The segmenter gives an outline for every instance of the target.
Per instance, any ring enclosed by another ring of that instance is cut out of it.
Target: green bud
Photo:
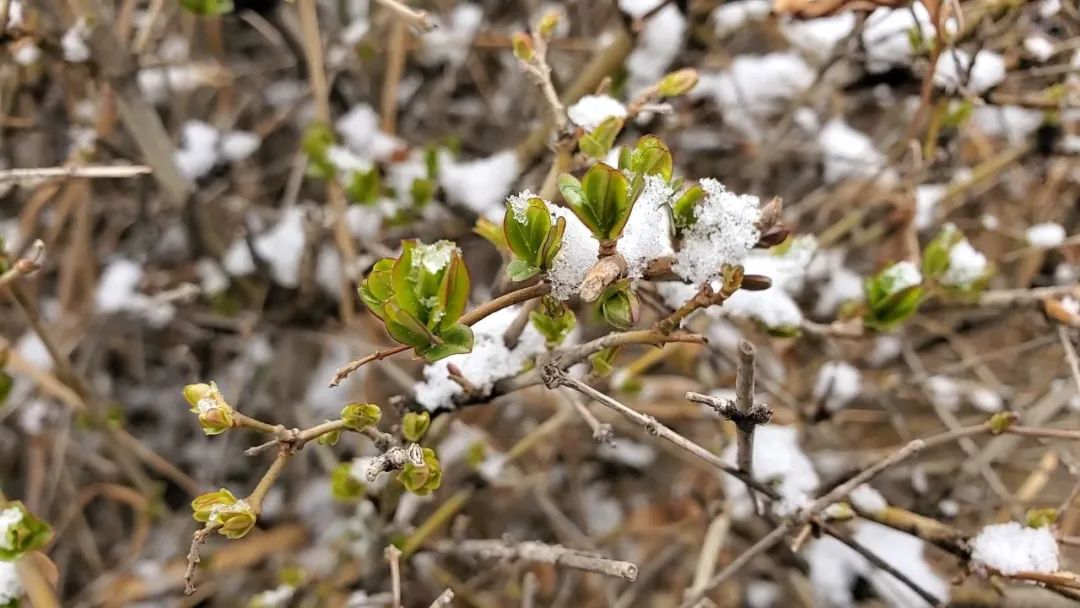
[[[672,72],[664,76],[657,84],[656,91],[662,97],[672,97],[684,95],[690,92],[698,83],[698,72],[690,67]]]
[[[233,505],[237,502],[236,497],[228,490],[223,488],[217,491],[201,494],[192,501],[193,517],[196,521],[207,523],[216,510]]]
[[[542,17],[537,27],[537,31],[544,39],[550,39],[559,24],[560,18],[559,12],[554,10],[550,10]]]
[[[396,478],[407,490],[421,496],[427,495],[440,487],[441,483],[442,470],[435,453],[431,448],[423,448],[423,465],[418,465],[408,462]]]
[[[832,521],[846,521],[854,518],[855,513],[851,506],[844,502],[838,502],[830,505],[823,512],[827,520]]]
[[[253,508],[245,500],[238,500],[234,505],[224,508],[211,518],[211,522],[216,521],[222,523],[218,533],[230,539],[237,539],[243,537],[254,527],[257,518]]]
[[[370,403],[350,403],[341,410],[340,416],[346,428],[355,431],[360,431],[367,427],[374,426],[378,423],[381,418],[381,409],[376,404]]]
[[[430,414],[426,411],[418,413],[414,412],[409,412],[404,415],[402,422],[402,434],[407,441],[414,442],[418,442],[426,433],[431,423]]]
[[[333,497],[338,501],[349,502],[361,497],[365,493],[366,486],[352,474],[352,464],[347,462],[338,465],[333,471],[331,475],[331,488]]]
[[[1059,515],[1057,509],[1053,508],[1029,509],[1025,515],[1025,525],[1032,528],[1041,528],[1056,523]]]
[[[338,429],[319,435],[316,440],[319,445],[331,446],[335,446],[340,439],[342,431]]]
[[[52,530],[50,526],[33,516],[20,501],[11,501],[0,507],[0,561],[13,561],[25,554],[36,550],[45,545],[52,538]]]
[[[990,419],[990,429],[992,435],[999,435],[1003,433],[1016,422],[1017,418],[1015,413],[1011,412],[1000,412],[993,415]]]
[[[517,32],[512,37],[512,46],[515,57],[522,61],[528,62],[534,58],[535,52],[531,38],[529,35],[523,32]]]
[[[190,412],[197,413],[200,424],[206,435],[216,435],[224,432],[233,426],[234,420],[233,409],[225,400],[215,383],[208,384],[194,384],[185,386],[183,392],[185,398],[191,406]]]

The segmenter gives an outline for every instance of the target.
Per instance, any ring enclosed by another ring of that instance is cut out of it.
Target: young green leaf
[[[541,269],[531,265],[521,259],[514,259],[507,265],[506,270],[507,276],[513,281],[522,281],[533,277],[540,273]]]
[[[443,271],[442,279],[439,289],[439,302],[442,308],[442,313],[437,327],[441,331],[454,325],[464,312],[468,300],[470,288],[470,276],[459,251],[455,249],[452,253],[450,262]]]
[[[613,146],[616,139],[624,124],[624,119],[619,117],[609,117],[589,133],[583,136],[579,142],[580,149],[589,157],[601,159],[605,157]]]
[[[704,191],[700,185],[695,184],[682,193],[672,206],[672,216],[673,222],[677,229],[685,229],[693,225],[696,221],[695,208],[697,204],[704,196]]]
[[[599,240],[614,240],[619,237],[629,217],[632,205],[628,195],[629,188],[626,177],[617,169],[610,167],[603,163],[596,163],[586,173],[582,181],[582,188],[585,194],[587,215],[592,218],[598,229],[594,231],[594,236]],[[576,209],[575,213],[585,222]]]
[[[468,353],[472,350],[474,338],[472,330],[467,325],[457,324],[443,329],[438,335],[439,342],[421,350],[420,353],[426,361],[433,362],[452,355]]]
[[[544,201],[537,197],[533,197],[524,203],[524,209],[517,209],[512,205],[508,207],[504,215],[503,226],[506,241],[515,255],[533,267],[540,267],[544,250],[545,241],[552,226],[551,216]]]
[[[640,175],[659,175],[666,181],[670,180],[673,170],[673,159],[669,149],[663,141],[654,135],[646,135],[639,139],[631,154],[629,165],[631,171]]]
[[[391,274],[395,261],[391,258],[385,258],[378,261],[373,267],[371,271],[358,288],[358,292],[361,299],[371,312],[381,319],[386,318],[383,308],[384,304],[393,294],[391,283]]]

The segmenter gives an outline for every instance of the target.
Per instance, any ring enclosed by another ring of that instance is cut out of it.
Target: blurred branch
[[[17,168],[0,170],[0,184],[16,182],[34,182],[40,180],[56,178],[127,178],[152,173],[151,167],[142,165],[90,166],[83,166],[71,165],[60,167],[34,168]]]
[[[579,570],[598,573],[631,581],[637,579],[638,567],[633,563],[609,558],[556,545],[551,545],[533,541],[514,542],[507,540],[467,540],[461,541],[445,540],[434,545],[437,552],[476,557],[482,559],[519,560],[563,566]]]

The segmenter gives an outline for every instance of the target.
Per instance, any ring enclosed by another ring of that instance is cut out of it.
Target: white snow
[[[218,161],[218,145],[220,134],[217,129],[202,121],[192,119],[185,122],[182,127],[182,145],[174,152],[174,160],[181,173],[189,180],[195,180],[209,173]]]
[[[948,186],[945,184],[922,184],[917,187],[915,191],[915,215],[914,222],[917,229],[921,231],[931,227],[935,222],[937,205],[947,192]]]
[[[142,267],[133,261],[125,259],[116,259],[105,267],[99,280],[95,294],[95,305],[98,311],[104,314],[109,314],[125,311],[137,313],[145,317],[155,327],[162,327],[172,320],[176,311],[172,304],[155,302],[153,298],[140,292],[139,287],[144,274]]]
[[[1044,113],[1038,110],[1009,105],[999,106],[976,106],[971,117],[971,123],[978,128],[981,132],[990,137],[1005,137],[1010,144],[1019,144],[1035,131],[1044,121]]]
[[[979,51],[975,56],[973,65],[970,54],[960,49],[950,49],[941,54],[934,76],[934,83],[949,91],[956,91],[962,88],[977,93],[981,93],[1000,84],[1005,79],[1005,59],[999,54],[985,50]]]
[[[142,93],[153,103],[161,103],[169,99],[171,95],[190,92],[201,86],[212,84],[220,79],[220,74],[214,69],[203,65],[187,63],[175,65],[141,68],[137,76],[138,85]]]
[[[926,379],[923,386],[931,402],[936,406],[951,411],[956,410],[959,405],[961,398],[961,388],[959,383],[953,378],[942,375],[933,375]]]
[[[261,144],[261,139],[257,134],[247,131],[233,130],[222,134],[220,142],[221,153],[225,160],[232,162],[240,161],[245,159],[252,155],[258,149]]]
[[[1044,222],[1030,227],[1026,230],[1025,235],[1029,244],[1035,247],[1044,248],[1051,248],[1060,246],[1064,241],[1066,237],[1066,230],[1059,224],[1051,222]]]
[[[18,45],[12,55],[16,63],[22,66],[27,67],[37,63],[42,54],[41,49],[35,44],[27,39],[26,41]]]
[[[305,212],[302,207],[291,207],[284,210],[278,223],[268,231],[255,238],[254,247],[257,254],[268,263],[273,280],[283,287],[294,288],[299,285],[300,265],[306,239],[304,230]]]
[[[779,517],[791,514],[809,500],[820,481],[812,463],[799,445],[797,427],[767,424],[757,427],[753,451],[753,479],[772,486],[781,497],[781,501],[774,503],[774,510]],[[730,475],[723,478],[725,493],[732,502],[732,516],[738,520],[753,515],[754,508],[744,483]],[[722,457],[727,463],[736,464],[737,446],[733,443],[725,448]]]
[[[209,258],[200,258],[195,265],[195,271],[199,279],[202,292],[211,295],[219,293],[227,289],[229,285],[229,278],[217,263],[213,260]]]
[[[65,32],[61,39],[61,45],[65,61],[73,63],[81,63],[87,61],[90,57],[90,50],[87,44],[86,37],[89,32],[84,21],[79,20],[76,24]]]
[[[562,245],[554,260],[547,277],[552,286],[552,296],[564,301],[577,292],[589,269],[596,262],[599,252],[599,244],[587,227],[568,209],[548,205],[554,220],[562,216],[566,222]]]
[[[908,587],[888,574],[876,568],[865,558],[836,539],[828,536],[809,542],[804,554],[810,565],[810,577],[818,605],[847,608],[855,605],[852,591],[858,577],[866,579],[886,604],[895,608],[908,608],[926,603]],[[940,599],[947,601],[949,584],[934,571],[923,555],[924,543],[916,537],[870,522],[856,522],[853,539]]]
[[[714,9],[711,15],[717,37],[737,31],[752,22],[761,21],[767,17],[771,10],[771,3],[766,0],[741,0],[743,1],[728,2],[721,4]]]
[[[620,102],[609,95],[586,95],[567,109],[567,116],[573,123],[581,127],[587,132],[591,132],[610,117],[623,118],[627,117],[627,108]]]
[[[13,602],[17,602],[23,596],[23,589],[20,578],[16,569],[15,562],[5,561],[0,561],[0,605],[6,605]]]
[[[659,80],[674,60],[682,47],[687,27],[686,19],[675,5],[669,3],[645,22],[636,39],[636,47],[627,60],[626,67],[630,77],[628,87],[631,95],[635,95],[642,89],[653,84]],[[661,0],[620,0],[619,5],[622,10],[634,17],[640,17],[657,6]]]
[[[694,208],[695,223],[684,232],[682,245],[677,253],[673,269],[680,277],[694,284],[699,285],[720,276],[724,264],[740,264],[760,238],[760,230],[754,225],[760,219],[760,199],[751,195],[737,195],[730,192],[716,179],[707,178],[699,181],[706,195]]]
[[[987,260],[985,255],[975,249],[967,240],[963,239],[955,244],[949,251],[949,265],[941,280],[947,285],[963,288],[969,287],[985,275],[987,268]]]
[[[640,278],[647,264],[654,259],[673,254],[668,206],[674,193],[673,189],[659,175],[650,175],[645,178],[645,186],[634,206],[616,247],[626,260],[629,278]]]
[[[9,544],[8,535],[8,531],[14,526],[18,525],[23,519],[23,514],[22,510],[14,506],[0,510],[0,548],[7,550],[11,550],[15,548]]]
[[[597,454],[606,459],[639,469],[646,469],[656,460],[656,449],[648,444],[634,441],[630,439],[620,437],[614,440],[614,444],[603,443],[597,450]]]
[[[891,295],[912,287],[919,285],[922,281],[922,276],[918,267],[911,261],[905,260],[893,264],[883,272],[882,277],[888,284],[888,294]]]
[[[795,238],[782,254],[761,250],[752,250],[743,262],[744,273],[768,276],[773,283],[769,289],[758,291],[739,290],[724,302],[721,308],[708,309],[710,314],[755,319],[767,328],[780,330],[796,328],[802,323],[803,315],[794,298],[803,288],[809,263],[816,250],[816,239],[808,235]]]
[[[250,605],[254,608],[285,608],[294,595],[296,590],[293,586],[283,584],[271,590],[263,591],[255,595],[251,599]]]
[[[404,147],[404,143],[397,138],[381,131],[379,117],[375,110],[368,104],[361,103],[353,107],[335,122],[335,129],[342,137],[344,143],[350,151],[366,161],[380,161],[388,159],[398,150]]]
[[[831,16],[802,20],[795,19],[782,21],[780,25],[781,31],[791,44],[807,53],[815,61],[819,62],[828,58],[837,44],[850,35],[854,28],[856,21],[855,12],[847,11]]]
[[[948,499],[943,499],[937,505],[939,510],[944,516],[949,518],[956,517],[959,513],[959,505],[956,500]]]
[[[728,70],[716,72],[703,71],[699,73],[698,85],[691,91],[691,98],[711,97],[723,113],[724,122],[748,137],[759,139],[765,129],[763,121],[784,109],[787,102],[809,87],[814,79],[814,69],[795,52],[778,52],[761,55],[738,55],[732,62]]]
[[[819,371],[812,395],[815,400],[824,400],[825,409],[830,412],[835,412],[841,410],[858,397],[861,391],[861,375],[858,369],[846,362],[837,360],[827,362]]]
[[[1052,573],[1059,569],[1059,549],[1050,527],[1028,528],[1016,522],[985,526],[971,542],[973,562],[1007,575],[1015,574],[1023,571],[1043,573]]]
[[[845,252],[840,249],[821,250],[813,259],[808,268],[808,276],[816,280],[827,280],[820,288],[814,311],[815,315],[824,316],[832,315],[842,305],[847,302],[861,300],[863,296],[863,277],[844,265]]]
[[[53,359],[47,348],[35,331],[28,331],[19,338],[14,347],[14,352],[31,366],[44,370],[50,370],[53,366]]]
[[[1000,394],[985,386],[975,386],[970,389],[967,397],[972,406],[981,411],[989,413],[995,413],[1003,410],[1003,399]]]
[[[817,140],[824,157],[824,180],[828,183],[834,183],[851,178],[869,178],[877,176],[886,164],[885,155],[880,152],[872,139],[866,134],[851,127],[841,118],[837,117],[829,121],[818,134]]]
[[[728,298],[719,309],[720,313],[734,317],[755,319],[768,329],[787,330],[798,328],[804,316],[792,296],[784,292],[772,288],[763,291],[750,291],[740,290]]]
[[[516,153],[510,148],[496,153],[491,156],[461,163],[444,156],[440,163],[439,182],[449,198],[494,221],[501,219],[503,203],[518,175],[519,166]]]
[[[885,72],[894,67],[910,65],[914,57],[909,33],[914,30],[921,31],[928,42],[936,36],[929,14],[920,2],[909,7],[897,8],[879,8],[868,16],[862,35],[864,49],[865,49],[868,71],[875,73]]]
[[[1036,34],[1026,37],[1023,42],[1024,49],[1033,57],[1039,61],[1044,62],[1051,58],[1055,52],[1054,43],[1045,36]]]
[[[455,355],[440,360],[426,366],[423,371],[424,381],[416,386],[416,401],[430,410],[453,407],[453,398],[463,392],[462,387],[449,378],[448,366],[452,364],[457,366],[464,377],[485,394],[491,391],[496,381],[517,374],[531,358],[545,351],[545,339],[528,323],[513,350],[507,349],[503,340],[504,332],[517,316],[520,305],[498,311],[472,326],[474,335],[474,346],[470,353]]]
[[[462,2],[454,5],[448,22],[433,17],[437,27],[419,38],[421,46],[418,58],[425,66],[434,66],[446,63],[453,65],[460,65],[468,55],[473,40],[484,18],[482,9],[475,3]]]
[[[888,503],[881,493],[867,484],[861,484],[850,493],[848,498],[853,506],[860,511],[867,513],[875,513],[883,510],[888,507]]]

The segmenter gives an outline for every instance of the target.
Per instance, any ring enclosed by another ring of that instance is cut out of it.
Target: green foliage
[[[937,236],[928,243],[923,253],[922,266],[922,272],[924,277],[929,280],[938,280],[948,271],[950,250],[965,237],[951,224],[945,224]]]
[[[576,318],[571,309],[564,303],[551,296],[544,296],[537,310],[530,312],[530,321],[535,329],[544,337],[548,348],[552,348],[562,343],[566,336],[576,325]]]
[[[600,159],[605,157],[612,148],[617,137],[624,125],[624,119],[619,117],[609,117],[593,130],[580,138],[579,143],[580,150],[590,157]]]
[[[182,390],[185,399],[191,407],[190,411],[197,414],[200,425],[206,435],[210,436],[220,434],[232,428],[234,421],[234,410],[225,400],[216,383],[211,382],[208,384],[202,383],[186,385]]]
[[[319,435],[316,440],[319,445],[330,446],[335,446],[341,438],[342,430],[338,429]]]
[[[613,363],[619,351],[619,346],[607,348],[590,355],[588,359],[594,373],[602,377],[610,375],[614,370]]]
[[[597,301],[598,309],[603,320],[616,329],[625,330],[633,326],[639,316],[640,305],[637,296],[630,288],[630,279],[622,279],[611,284],[606,287]]]
[[[180,5],[185,9],[195,14],[202,16],[216,16],[233,12],[235,8],[232,0],[180,0]]]
[[[637,176],[658,175],[666,181],[671,181],[673,170],[673,158],[668,147],[661,139],[653,135],[646,135],[641,137],[632,149],[624,148],[620,156],[620,168],[629,171]]]
[[[382,193],[381,177],[378,169],[374,167],[366,171],[356,171],[352,172],[345,190],[346,195],[351,202],[364,205],[371,205],[378,201]]]
[[[417,465],[410,462],[406,464],[402,471],[398,474],[397,479],[407,490],[421,496],[426,496],[440,487],[442,475],[441,467],[434,450],[430,448],[423,448],[423,465]]]
[[[657,94],[662,97],[674,97],[684,95],[688,93],[697,85],[699,78],[697,71],[691,68],[684,68],[667,74],[657,83],[656,88]]]
[[[510,248],[502,228],[496,224],[482,217],[477,219],[472,231],[493,245],[497,249],[502,252],[510,252]]]
[[[360,431],[368,427],[375,426],[381,418],[381,410],[378,405],[371,403],[350,403],[341,410],[340,416],[346,428],[355,431]]]
[[[21,501],[11,501],[0,506],[0,513],[4,520],[18,520],[7,526],[3,536],[0,540],[0,561],[13,561],[21,557],[25,554],[36,550],[48,543],[52,536],[53,532],[50,526],[30,513]]]
[[[340,463],[332,472],[331,477],[331,491],[334,499],[343,502],[352,502],[362,497],[367,487],[352,475],[352,467],[350,462]]]
[[[1040,508],[1038,509],[1031,509],[1026,512],[1025,517],[1025,526],[1032,528],[1040,528],[1055,524],[1059,516],[1058,510],[1054,508]]]
[[[622,172],[603,163],[596,163],[586,173],[581,181],[568,174],[562,174],[558,179],[558,185],[569,207],[599,241],[612,241],[619,238],[632,210],[632,201],[629,196],[629,184]]]
[[[397,259],[387,258],[380,260],[361,284],[358,291],[361,299],[377,317],[383,321],[388,333],[397,341],[412,347],[416,353],[430,362],[452,355],[469,352],[472,348],[473,336],[471,329],[456,322],[464,312],[470,289],[469,275],[457,247],[449,241],[442,241],[426,246],[415,239],[402,242],[402,253]]]
[[[307,154],[309,162],[308,173],[315,177],[322,179],[329,179],[335,177],[336,169],[329,159],[328,150],[335,142],[333,130],[328,124],[321,122],[313,122],[308,127],[302,139],[301,148]]]
[[[421,412],[408,412],[403,416],[401,429],[403,437],[408,441],[413,442],[419,442],[426,433],[430,426],[431,420],[429,412],[425,411]]]
[[[879,331],[889,331],[908,319],[916,312],[924,297],[924,291],[921,285],[899,288],[895,283],[895,277],[891,267],[864,281],[864,292],[866,303],[864,322],[867,327]]]
[[[525,201],[522,209],[513,204],[506,210],[503,222],[503,234],[505,241],[515,257],[507,267],[507,274],[512,280],[519,281],[524,280],[550,269],[561,246],[566,224],[564,218],[558,218],[554,223],[545,202],[536,196]]]
[[[240,538],[247,534],[254,526],[256,522],[256,515],[253,508],[244,500],[237,499],[229,490],[223,488],[217,491],[205,493],[197,497],[192,501],[193,517],[196,521],[219,526],[218,532],[230,539]]]
[[[695,207],[704,197],[705,193],[700,185],[695,184],[684,191],[680,193],[679,197],[672,206],[672,217],[674,226],[678,230],[682,230],[688,228],[696,222]]]

